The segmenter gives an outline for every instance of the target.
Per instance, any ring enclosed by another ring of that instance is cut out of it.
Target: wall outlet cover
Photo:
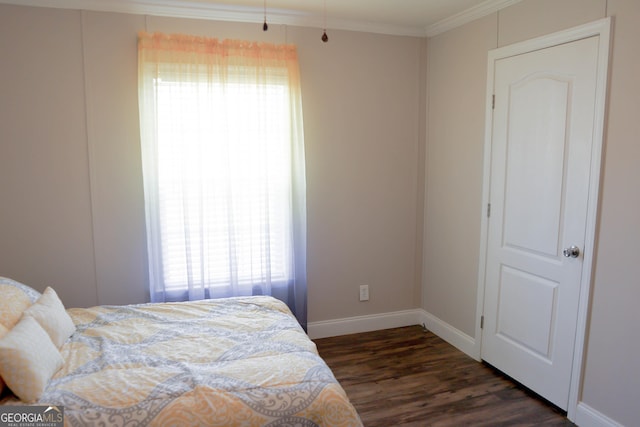
[[[360,285],[360,301],[368,301],[369,299],[369,286],[367,285]]]

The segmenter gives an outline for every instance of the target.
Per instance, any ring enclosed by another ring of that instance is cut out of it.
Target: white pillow
[[[28,316],[33,317],[48,334],[55,346],[59,349],[64,343],[75,331],[75,326],[56,293],[52,288],[47,287],[41,297],[32,305],[24,311],[23,316]]]
[[[0,322],[0,339],[8,333],[8,329],[3,325]],[[0,394],[1,394],[4,388],[5,383],[1,376],[0,377]]]
[[[0,341],[0,373],[6,384],[20,400],[30,403],[37,401],[42,394],[49,380],[64,364],[62,356],[45,331],[32,317],[24,316]]]
[[[28,286],[5,277],[0,277],[0,294],[3,298],[0,298],[0,324],[10,330],[20,319],[25,309],[32,305],[41,295],[39,292]]]
[[[29,299],[32,304],[41,296],[41,293],[30,287],[24,284],[8,278],[4,277],[0,277],[0,286],[9,286],[14,287],[22,291]]]

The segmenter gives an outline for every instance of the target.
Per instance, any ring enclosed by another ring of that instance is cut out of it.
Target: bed
[[[270,297],[258,296],[191,302],[74,308],[65,310],[73,324],[73,332],[58,349],[64,363],[49,379],[34,404],[63,406],[65,426],[100,425],[249,426],[362,426],[358,414],[328,367],[318,354],[314,343],[308,338],[284,303]],[[25,404],[6,389],[1,404],[6,405]],[[0,371],[10,389],[19,387],[5,366]],[[7,334],[0,341],[0,363],[3,356],[3,343],[11,335]],[[29,315],[23,314],[13,329],[17,330]],[[31,296],[31,304],[35,306],[43,297]]]

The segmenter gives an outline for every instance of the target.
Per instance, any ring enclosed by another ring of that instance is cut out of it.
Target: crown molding
[[[224,5],[200,2],[187,2],[175,0],[0,0],[0,4],[94,11],[198,19],[236,22],[259,23],[263,22],[264,16],[263,8]],[[488,0],[483,3],[426,27],[396,25],[339,19],[332,19],[327,29],[367,32],[391,35],[419,37],[431,37],[485,16],[522,0]],[[275,24],[319,28],[323,27],[321,16],[305,12],[285,9],[268,9],[269,23]]]
[[[416,37],[426,37],[424,26],[417,26],[396,25],[350,20],[344,20],[332,18],[328,29],[375,33],[380,34]],[[315,25],[306,25],[309,26],[323,28],[320,20],[319,19]]]
[[[428,37],[432,37],[463,25],[520,2],[521,0],[487,0],[487,1],[447,18],[426,27],[425,34]]]
[[[263,8],[240,6],[235,6],[198,2],[188,2],[173,0],[0,0],[0,4],[80,10],[121,13],[209,20],[255,23],[262,23],[264,18],[264,12]],[[333,19],[327,29],[378,33],[383,34],[420,37],[425,37],[424,27],[415,27],[374,23],[353,20]],[[269,24],[274,24],[309,27],[323,28],[322,16],[300,11],[282,9],[268,9]]]
[[[28,6],[78,10],[121,13],[203,19],[240,22],[261,22],[264,16],[262,8],[255,8],[243,6],[232,6],[217,4],[179,1],[175,0],[0,0],[0,3]],[[280,19],[287,20],[298,19],[305,14],[299,12],[279,9],[277,14]]]

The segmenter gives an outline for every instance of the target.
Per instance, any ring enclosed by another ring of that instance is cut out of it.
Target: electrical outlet
[[[369,299],[369,286],[367,285],[360,285],[360,298],[359,296],[360,301],[368,301]]]

